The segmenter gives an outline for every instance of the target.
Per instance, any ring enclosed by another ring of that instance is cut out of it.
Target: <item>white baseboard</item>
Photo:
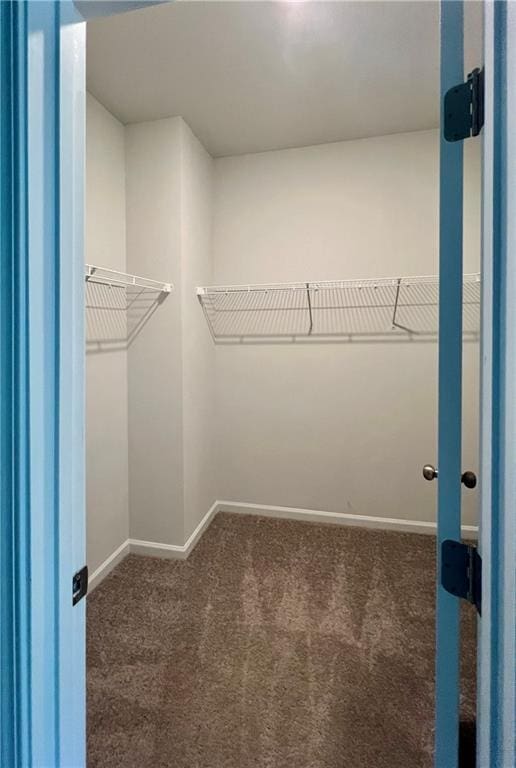
[[[135,539],[129,539],[130,552],[135,554],[176,559],[186,559],[193,550],[207,527],[218,510],[218,502],[215,502],[211,507],[190,536],[184,545],[174,545]]]
[[[135,539],[130,539],[130,553],[145,556],[161,557],[175,559],[185,559],[187,556],[184,545],[173,545],[150,541]]]
[[[178,559],[187,559],[218,511],[318,523],[329,523],[354,527],[436,535],[436,523],[432,522],[350,514],[308,509],[229,501],[216,501],[211,507],[190,536],[184,545],[174,545],[136,539],[128,539],[94,571],[89,580],[90,593],[129,552],[140,555]],[[462,534],[463,538],[475,539],[478,535],[478,526],[463,525]]]
[[[427,521],[410,520],[332,512],[300,508],[227,501],[217,501],[217,511],[225,511],[234,513],[258,515],[268,517],[319,523],[328,523],[373,529],[436,535],[436,523]],[[478,526],[463,525],[461,534],[466,538],[476,538],[478,534]]]
[[[101,582],[130,551],[130,541],[126,540],[89,576],[88,583],[88,592],[91,593]]]
[[[89,577],[88,592],[92,592],[118,563],[130,553],[149,556],[179,559],[186,559],[193,550],[207,527],[218,510],[218,502],[215,502],[197,526],[184,545],[174,545],[136,539],[128,539],[115,550]]]

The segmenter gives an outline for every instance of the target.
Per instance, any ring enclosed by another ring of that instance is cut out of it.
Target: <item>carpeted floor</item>
[[[432,761],[434,634],[434,537],[275,520],[220,513],[186,562],[128,556],[88,598],[88,767],[95,768],[430,768]],[[470,716],[474,699],[474,611],[466,605],[463,618],[464,650],[463,712]]]

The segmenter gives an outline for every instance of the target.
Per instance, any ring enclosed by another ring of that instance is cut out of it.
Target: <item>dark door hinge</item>
[[[88,568],[86,564],[83,568],[74,574],[72,584],[72,595],[73,605],[75,605],[87,594],[88,588]]]
[[[481,597],[482,561],[476,547],[453,540],[446,540],[442,542],[441,559],[441,583],[444,589],[456,596],[464,599],[476,606],[478,613],[481,614]]]
[[[465,83],[458,84],[447,91],[444,97],[444,138],[449,142],[456,142],[479,134],[484,122],[484,69],[476,68],[469,74]]]

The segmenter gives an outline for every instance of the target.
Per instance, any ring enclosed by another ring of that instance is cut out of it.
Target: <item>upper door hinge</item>
[[[449,89],[444,96],[444,138],[449,142],[456,142],[479,134],[484,122],[484,69],[475,68],[468,76],[467,81]]]
[[[464,599],[476,606],[478,613],[481,614],[481,598],[482,564],[481,558],[476,547],[452,540],[446,540],[442,543],[441,560],[441,583],[444,589],[456,596]]]

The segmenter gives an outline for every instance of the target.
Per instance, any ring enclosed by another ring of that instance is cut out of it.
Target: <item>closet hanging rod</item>
[[[173,289],[173,283],[166,283],[143,277],[89,264],[85,264],[85,279],[89,282],[93,282],[120,287],[142,287],[140,288],[165,293],[170,293]]]

